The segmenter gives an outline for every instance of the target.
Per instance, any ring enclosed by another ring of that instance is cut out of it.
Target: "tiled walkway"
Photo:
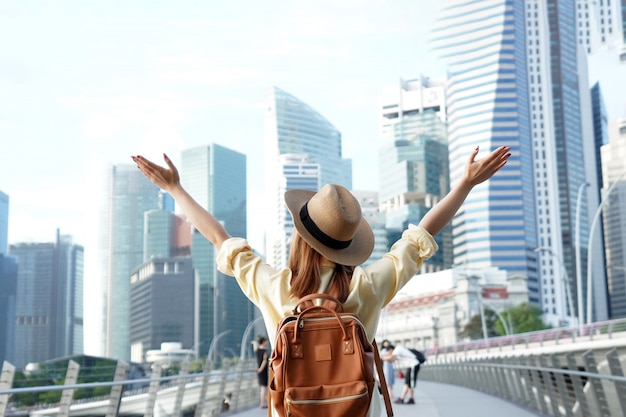
[[[418,386],[415,392],[415,400],[416,404],[412,405],[393,404],[394,417],[457,417],[461,416],[466,417],[536,417],[541,415],[501,399],[480,392],[457,386],[423,381],[418,381]],[[262,417],[267,416],[267,409],[256,408],[234,414],[239,417]],[[402,384],[398,383],[394,388],[396,395],[401,392]],[[383,416],[386,415],[383,409]]]

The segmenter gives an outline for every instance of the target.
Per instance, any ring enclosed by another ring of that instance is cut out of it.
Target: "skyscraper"
[[[608,201],[603,210],[603,218],[604,225],[606,258],[608,281],[608,289],[611,318],[626,318],[626,209],[626,150],[626,119],[610,120],[609,143],[602,147],[602,166],[604,181],[604,195],[613,184],[615,185],[608,197]]]
[[[507,165],[495,176],[472,191],[453,220],[453,245],[454,263],[482,267],[495,266],[528,277],[530,302],[541,305],[535,249],[537,245],[533,175],[530,114],[526,60],[525,16],[524,3],[510,0],[486,2],[480,1],[450,1],[445,4],[432,35],[433,46],[448,66],[447,109],[450,174],[453,187],[460,179],[469,154],[479,146],[479,159],[498,146],[511,146],[512,155]]]
[[[277,169],[279,173],[277,190],[275,198],[280,206],[285,192],[291,189],[301,189],[313,191],[319,190],[321,169],[319,163],[309,163],[307,154],[284,154],[279,157]],[[286,268],[288,263],[288,258],[290,245],[293,232],[293,220],[289,212],[284,204],[282,204],[283,210],[279,211],[275,223],[278,235],[270,248],[270,253],[267,254],[267,262],[277,268]]]
[[[4,254],[7,252],[8,234],[8,226],[9,204],[9,196],[1,191],[0,192],[0,254]]]
[[[38,362],[64,356],[83,353],[83,279],[84,267],[83,263],[84,251],[82,246],[73,244],[70,236],[60,235],[58,230],[55,243],[20,243],[10,246],[10,252],[17,260],[18,267],[17,274],[15,337],[14,342],[14,365],[21,368],[30,362]]]
[[[129,322],[130,312],[130,277],[133,270],[143,262],[144,248],[144,212],[159,208],[159,189],[139,171],[135,165],[129,164],[112,165],[107,171],[106,175],[104,199],[100,214],[99,248],[98,259],[102,285],[103,333],[103,351],[106,356],[115,359],[130,360]]]
[[[16,307],[17,271],[17,267],[16,258],[0,253],[0,364],[4,361],[13,362],[13,357],[15,337]]]
[[[527,46],[532,126],[533,153],[535,176],[536,213],[538,221],[538,248],[550,247],[558,259],[543,257],[539,266],[542,288],[541,307],[554,324],[557,318],[565,316],[567,309],[564,297],[563,268],[567,270],[566,276],[570,277],[571,294],[577,300],[579,291],[585,292],[585,288],[578,288],[574,279],[578,275],[575,267],[578,261],[582,270],[586,272],[590,207],[597,207],[598,183],[596,165],[598,159],[593,134],[592,107],[587,78],[586,53],[577,42],[576,23],[576,6],[574,0],[551,0],[547,1],[530,0],[526,2],[527,18]],[[573,311],[568,315],[579,315],[577,302]],[[578,204],[579,196],[586,204]],[[587,190],[585,183],[591,184]],[[561,266],[557,259],[563,260]],[[598,301],[598,305],[607,303]]]
[[[306,155],[308,164],[319,164],[319,187],[331,182],[352,189],[352,167],[351,160],[342,158],[341,134],[328,120],[307,104],[290,94],[274,86],[268,93],[266,99],[265,132],[265,178],[267,195],[272,197],[269,201],[269,211],[274,219],[281,218],[286,211],[282,192],[292,188],[298,188],[297,184],[286,184],[284,174],[279,168],[281,155],[288,154]],[[287,233],[283,228],[285,224],[268,225],[266,232],[266,247],[273,251],[280,246]],[[270,253],[267,258],[270,264],[286,259],[287,254]]]
[[[196,331],[196,315],[197,307],[195,290],[196,286],[191,257],[153,257],[136,269],[131,278],[130,338],[131,342],[131,361],[143,364],[145,360],[145,353],[149,350],[160,349],[162,343],[173,342],[181,343],[182,347],[188,349],[193,349],[197,348]]]
[[[585,51],[590,54],[597,52],[599,48],[621,42],[625,42],[623,25],[626,24],[626,0],[599,0],[595,1],[579,0],[575,0],[576,27],[578,42]]]
[[[213,214],[218,221],[222,222],[227,231],[234,237],[247,237],[246,159],[245,155],[217,144],[212,144],[183,150],[181,161],[181,183],[199,204]],[[192,237],[191,252],[193,266],[199,278],[200,315],[199,320],[199,355],[206,355],[214,336],[229,331],[220,341],[219,347],[225,346],[238,351],[245,328],[254,317],[254,307],[244,295],[234,279],[217,271],[215,263],[215,250],[212,244],[195,230]]]
[[[386,89],[379,101],[379,120],[383,143],[379,151],[380,186],[379,203],[386,220],[385,225],[389,233],[389,240],[393,242],[410,223],[417,224],[429,209],[449,192],[449,169],[445,94],[443,81],[432,81],[422,76],[418,80],[401,81],[397,87]],[[439,270],[450,267],[452,263],[451,227],[447,227],[435,237],[440,249],[429,261],[422,266],[424,270]]]

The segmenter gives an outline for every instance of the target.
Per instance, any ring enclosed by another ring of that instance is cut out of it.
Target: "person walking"
[[[469,156],[463,176],[449,193],[427,212],[417,225],[410,224],[400,238],[381,259],[364,267],[360,267],[371,255],[374,245],[374,236],[371,228],[362,215],[358,200],[344,187],[334,184],[326,184],[317,192],[305,190],[288,190],[283,197],[293,219],[294,229],[287,269],[277,269],[265,263],[244,238],[231,237],[219,220],[196,202],[181,185],[178,171],[168,156],[163,155],[167,167],[161,166],[139,155],[131,157],[143,174],[156,185],[170,194],[191,222],[217,249],[216,261],[218,270],[235,278],[244,294],[261,310],[269,340],[274,340],[278,323],[292,312],[299,299],[312,293],[327,293],[343,303],[344,310],[358,315],[364,326],[369,340],[373,340],[382,309],[416,273],[424,262],[439,249],[434,238],[452,218],[474,187],[490,178],[505,165],[511,154],[509,147],[501,146],[482,159],[476,160],[480,148],[475,148]],[[380,395],[372,395],[368,415],[379,416],[381,408]],[[276,410],[270,403],[271,411],[276,416]]]
[[[268,371],[269,359],[267,345],[267,338],[263,336],[259,335],[256,340],[252,342],[257,362],[257,368],[256,370],[258,382],[260,389],[260,408],[268,408]]]

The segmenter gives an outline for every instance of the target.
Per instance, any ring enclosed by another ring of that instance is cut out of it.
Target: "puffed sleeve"
[[[383,255],[382,259],[365,268],[366,276],[371,280],[372,292],[377,298],[384,294],[383,305],[387,304],[395,295],[419,270],[423,262],[431,257],[438,250],[438,246],[433,237],[423,228],[411,224],[403,233],[401,238],[393,244],[389,252]]]
[[[216,263],[219,271],[227,275],[235,277],[236,275],[236,270],[240,269],[242,264],[246,264],[256,257],[253,252],[246,239],[240,238],[231,238],[224,241],[216,257]]]

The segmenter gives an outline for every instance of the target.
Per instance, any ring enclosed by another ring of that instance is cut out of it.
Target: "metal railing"
[[[420,379],[457,385],[481,391],[516,403],[544,414],[556,417],[626,417],[626,380],[622,363],[626,363],[626,356],[614,348],[603,356],[591,350],[578,354],[572,352],[541,355],[472,359],[470,360],[443,358],[429,360],[420,370]]]
[[[511,335],[463,342],[452,345],[434,347],[426,350],[428,357],[456,353],[465,353],[482,350],[501,350],[505,348],[512,350],[518,349],[522,350],[534,345],[543,346],[547,344],[571,344],[583,341],[592,341],[601,339],[626,338],[626,318],[587,324],[580,329],[576,327],[563,327],[545,330]]]
[[[161,376],[161,370],[158,366],[153,369],[151,378],[139,379],[127,379],[128,364],[119,361],[113,381],[75,384],[80,369],[77,363],[70,360],[63,385],[12,388],[15,367],[5,361],[0,376],[0,417],[16,416],[104,416],[109,417],[129,415],[140,415],[151,417],[157,410],[170,416],[192,415],[196,417],[205,417],[218,415],[226,411],[230,412],[249,408],[259,404],[259,389],[255,372],[256,364],[251,360],[239,360],[231,370],[228,365],[218,370],[213,370],[209,360],[202,373],[188,373],[185,366],[177,376]],[[59,403],[20,407],[11,399],[19,394],[51,392],[62,391]],[[80,388],[111,387],[110,395],[78,400],[73,399],[74,392]]]

